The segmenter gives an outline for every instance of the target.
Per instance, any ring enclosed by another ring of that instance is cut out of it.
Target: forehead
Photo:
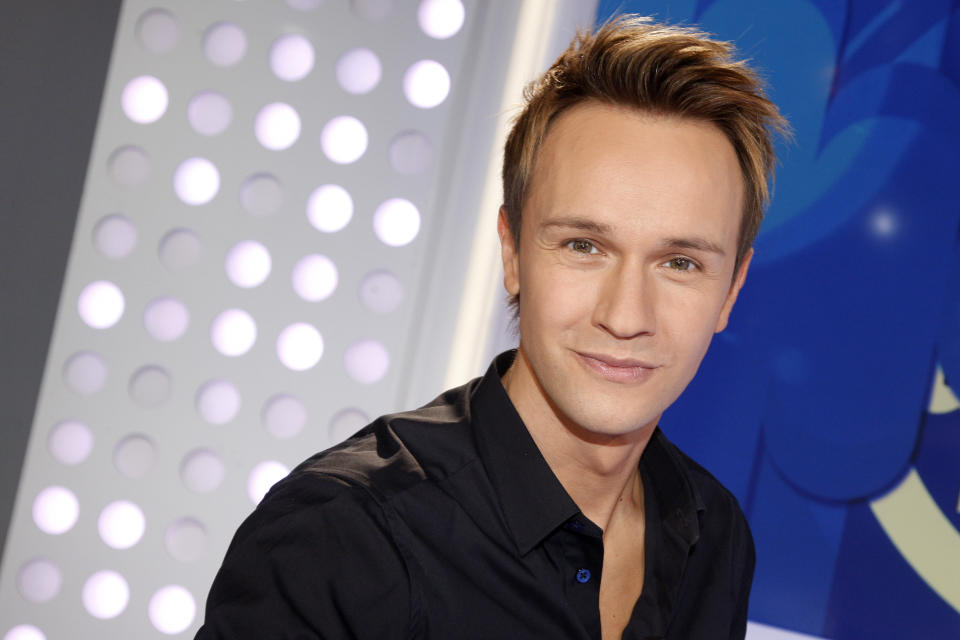
[[[723,132],[713,124],[693,119],[656,115],[634,109],[594,102],[580,104],[560,114],[551,126],[539,151],[534,168],[524,222],[537,223],[552,215],[588,216],[612,227],[643,225],[650,230],[652,221],[663,227],[697,225],[717,236],[717,240],[735,242],[742,213],[743,181],[735,151]]]

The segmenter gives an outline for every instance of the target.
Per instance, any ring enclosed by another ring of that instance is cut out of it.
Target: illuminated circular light
[[[329,233],[337,232],[345,227],[353,216],[353,201],[350,195],[343,187],[333,184],[327,184],[319,187],[312,192],[307,202],[307,215],[310,222],[316,229]]]
[[[32,625],[22,624],[13,627],[3,636],[3,640],[46,640],[46,637],[40,629]]]
[[[884,239],[893,237],[897,232],[899,225],[899,221],[897,215],[889,209],[882,208],[876,211],[870,218],[870,226],[871,230],[876,237]]]
[[[339,164],[349,164],[355,162],[365,153],[368,142],[367,130],[361,121],[351,116],[338,116],[327,122],[321,133],[321,145],[325,155],[333,162]]]
[[[366,414],[358,409],[348,408],[339,412],[331,418],[330,429],[330,437],[332,442],[337,443],[342,441],[351,436],[361,429],[369,423],[369,419]]]
[[[217,315],[212,324],[211,331],[211,338],[215,348],[224,355],[232,357],[243,355],[251,349],[256,340],[257,332],[256,323],[250,314],[240,309],[229,309]]]
[[[131,398],[139,405],[146,408],[153,408],[161,405],[169,399],[172,391],[172,381],[170,375],[162,368],[151,364],[140,368],[131,376],[128,390]]]
[[[65,383],[72,391],[81,395],[91,395],[102,389],[106,381],[107,375],[107,365],[101,356],[92,352],[78,352],[70,357],[64,365],[63,374]]]
[[[247,485],[248,495],[250,499],[254,504],[258,504],[263,498],[272,486],[289,474],[289,469],[281,463],[276,461],[265,461],[256,465],[249,475]]]
[[[123,215],[113,214],[100,218],[93,231],[93,243],[97,250],[105,257],[109,259],[120,259],[126,257],[135,248],[137,241],[137,230],[131,221]]]
[[[245,33],[238,25],[222,22],[212,26],[205,31],[203,43],[204,52],[208,60],[216,66],[227,67],[234,65],[242,59],[246,52],[247,42]]]
[[[271,398],[264,407],[262,414],[262,420],[265,427],[271,434],[278,438],[285,439],[296,436],[306,424],[307,416],[306,408],[298,398],[288,395],[279,395]]]
[[[216,425],[225,424],[234,419],[239,410],[241,402],[241,396],[236,386],[226,380],[216,380],[205,383],[198,391],[196,398],[196,407],[198,412],[205,421]]]
[[[164,342],[174,341],[181,337],[187,329],[189,322],[189,312],[185,304],[177,298],[169,297],[155,298],[147,305],[144,315],[144,325],[147,331],[154,339]]]
[[[98,519],[98,532],[104,543],[115,549],[127,549],[137,544],[141,539],[144,533],[146,524],[144,515],[141,509],[131,501],[119,500],[109,504],[102,510]]]
[[[119,442],[114,451],[113,462],[119,473],[128,478],[141,478],[152,468],[155,457],[155,447],[150,439],[141,435],[131,435]]]
[[[269,251],[260,243],[253,241],[244,241],[235,245],[227,254],[225,266],[228,277],[236,285],[242,288],[253,288],[263,283],[270,274],[272,264]]]
[[[112,619],[124,611],[129,601],[129,587],[125,579],[117,571],[103,570],[95,573],[87,579],[82,590],[82,600],[85,608],[90,615],[100,619]]]
[[[389,149],[389,158],[391,166],[397,173],[409,175],[422,172],[430,163],[433,152],[431,142],[422,134],[415,131],[410,131],[399,134],[391,141]]]
[[[177,21],[170,12],[160,9],[152,9],[141,15],[137,22],[136,33],[141,44],[150,52],[159,54],[169,51],[177,42],[179,31]]]
[[[404,295],[403,283],[394,274],[387,271],[377,270],[366,275],[361,282],[359,290],[359,297],[364,306],[375,313],[388,313],[394,311],[402,302]]]
[[[325,256],[317,254],[313,254],[300,259],[296,264],[293,271],[293,286],[298,295],[305,300],[312,302],[320,301],[326,299],[335,291],[338,281],[338,272],[334,262]]]
[[[280,36],[272,45],[269,54],[269,64],[275,75],[280,79],[292,82],[301,80],[308,75],[314,66],[315,58],[314,48],[305,37],[295,34]]]
[[[340,86],[346,91],[352,94],[366,94],[375,88],[380,81],[382,72],[381,64],[379,59],[374,52],[366,48],[355,48],[347,51],[337,60],[335,68],[335,75]]]
[[[94,441],[92,430],[82,422],[74,420],[68,420],[57,423],[51,430],[48,436],[48,449],[53,457],[63,464],[70,465],[76,465],[86,460],[92,450]]]
[[[175,229],[166,234],[161,240],[158,253],[161,263],[167,268],[173,271],[181,270],[197,264],[202,256],[203,246],[198,236],[192,231],[188,229]]]
[[[372,21],[379,21],[384,19],[393,11],[393,0],[352,0],[352,7],[355,13],[361,18]]]
[[[81,292],[78,298],[78,310],[81,317],[88,326],[97,329],[105,329],[111,327],[119,321],[123,314],[125,305],[124,297],[120,289],[114,284],[108,281],[96,281],[87,285]]]
[[[301,129],[301,123],[300,118],[296,110],[288,104],[278,102],[266,105],[258,113],[255,119],[254,132],[257,139],[265,148],[272,150],[284,150],[293,145],[299,137]]]
[[[460,0],[423,0],[420,4],[418,11],[418,21],[422,30],[431,37],[438,39],[446,39],[456,34],[462,27],[465,16],[464,6]]]
[[[180,472],[182,482],[188,489],[197,493],[208,493],[217,489],[221,484],[225,476],[225,466],[220,456],[212,451],[204,449],[198,449],[188,454],[182,462]]]
[[[286,0],[287,5],[294,9],[301,11],[310,11],[314,10],[322,4],[323,0]]]
[[[169,100],[165,85],[156,77],[144,75],[134,78],[125,85],[121,95],[121,106],[126,116],[135,123],[146,124],[157,121],[166,111]]]
[[[58,594],[62,583],[62,575],[58,566],[49,560],[42,558],[36,558],[24,564],[18,573],[17,580],[18,590],[24,598],[32,602],[39,603],[48,602]]]
[[[214,164],[205,158],[195,157],[183,161],[176,170],[174,176],[174,189],[179,198],[186,204],[195,206],[206,204],[215,197],[220,187],[220,177],[219,172]]]
[[[51,486],[40,491],[33,501],[32,512],[34,521],[38,528],[46,533],[53,535],[63,534],[71,529],[76,522],[79,514],[79,504],[75,494],[66,488],[58,486]]]
[[[280,208],[283,202],[283,190],[281,184],[274,176],[267,174],[257,174],[249,178],[243,183],[240,193],[241,204],[246,212],[256,216],[265,216],[275,214]]]
[[[296,371],[303,371],[311,368],[317,364],[322,356],[324,348],[324,341],[319,331],[314,327],[306,323],[295,323],[285,328],[280,334],[277,341],[277,353],[282,363],[290,369]]]
[[[409,201],[401,198],[392,198],[378,206],[373,217],[373,222],[375,233],[384,244],[395,247],[403,246],[409,243],[417,236],[420,226],[420,214],[416,207]]]
[[[163,633],[172,635],[180,633],[189,627],[192,623],[196,613],[196,604],[194,598],[187,589],[178,585],[168,585],[156,591],[150,599],[148,609],[150,621],[157,630]]]
[[[450,77],[446,69],[438,62],[431,60],[422,60],[411,65],[405,73],[403,81],[404,92],[410,103],[417,107],[426,109],[435,107],[445,101],[450,89]]]
[[[149,176],[151,167],[148,154],[140,148],[132,146],[125,146],[114,151],[108,159],[108,170],[114,181],[123,186],[130,187],[137,186],[144,183]]]
[[[372,384],[382,379],[389,368],[389,353],[383,344],[376,340],[370,339],[359,341],[351,345],[346,351],[344,357],[344,362],[348,375],[357,382],[364,384]]]
[[[176,560],[187,563],[194,562],[202,557],[206,547],[207,535],[206,530],[200,522],[190,518],[182,518],[171,524],[166,530],[164,539],[167,552]]]
[[[231,103],[224,94],[214,91],[204,91],[193,96],[188,104],[187,111],[188,121],[196,133],[207,136],[214,136],[223,133],[229,126],[232,120],[233,112]]]

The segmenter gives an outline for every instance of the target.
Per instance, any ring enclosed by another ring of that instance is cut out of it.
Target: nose
[[[610,269],[601,283],[593,319],[595,325],[616,338],[625,340],[645,335],[653,335],[656,331],[656,291],[650,275],[645,273],[641,265],[624,262]]]

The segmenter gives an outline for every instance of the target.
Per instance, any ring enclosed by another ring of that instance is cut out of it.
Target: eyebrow
[[[575,217],[565,217],[547,221],[540,226],[544,229],[557,227],[568,228],[589,231],[600,234],[607,234],[612,232],[612,227],[606,224],[596,222],[588,219]]]
[[[609,234],[613,232],[612,226],[584,218],[574,217],[564,217],[546,221],[541,225],[541,229],[558,228],[567,228],[593,232],[599,234]],[[701,237],[684,237],[680,238],[669,238],[663,243],[666,248],[678,250],[693,250],[714,253],[722,257],[726,256],[726,251],[718,244]]]
[[[664,245],[670,248],[681,249],[690,249],[707,252],[715,253],[722,257],[726,255],[726,251],[719,245],[707,239],[696,237],[690,238],[675,238],[667,239]]]

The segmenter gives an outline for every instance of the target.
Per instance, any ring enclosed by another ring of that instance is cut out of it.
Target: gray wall
[[[79,203],[114,36],[120,0],[77,2],[65,0],[2,0],[0,8],[0,223],[0,389],[0,549],[5,541],[45,361]]]

